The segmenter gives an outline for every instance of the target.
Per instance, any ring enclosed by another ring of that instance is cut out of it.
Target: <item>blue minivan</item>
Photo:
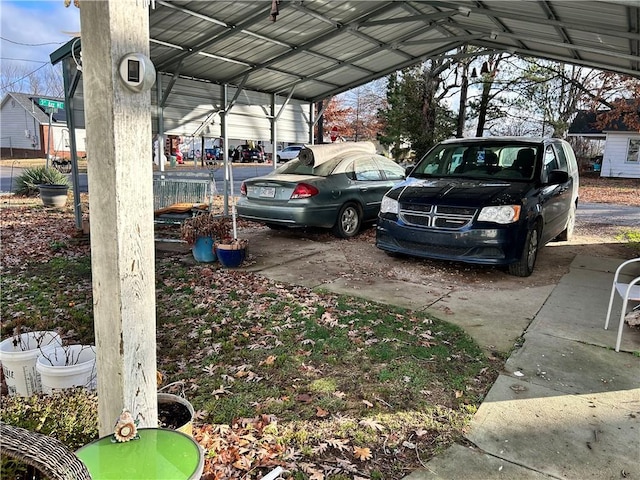
[[[376,246],[392,255],[399,254],[480,264],[507,266],[510,274],[524,277],[532,274],[539,249],[551,240],[569,240],[573,234],[579,187],[578,167],[572,147],[564,140],[553,138],[491,137],[447,140],[435,146],[412,168],[406,180],[392,188],[383,198],[376,228]]]

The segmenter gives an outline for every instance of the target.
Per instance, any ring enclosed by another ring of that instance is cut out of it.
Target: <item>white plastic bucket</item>
[[[0,357],[9,395],[30,396],[42,391],[40,376],[36,368],[37,359],[40,354],[49,352],[62,344],[61,337],[54,331],[34,331],[11,337],[4,340],[0,343]]]
[[[37,357],[36,369],[40,373],[42,384],[42,392],[46,394],[52,394],[54,389],[64,389],[81,386],[91,390],[97,387],[96,356],[95,346],[85,345],[71,345],[62,347],[56,347],[52,351],[41,354]]]

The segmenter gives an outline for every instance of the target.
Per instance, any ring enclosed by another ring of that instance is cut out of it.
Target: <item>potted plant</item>
[[[246,256],[246,249],[249,242],[245,239],[237,239],[236,214],[235,204],[232,207],[232,217],[233,237],[227,234],[214,243],[214,249],[215,253],[222,266],[229,268],[235,268],[241,265]]]
[[[36,369],[41,376],[42,392],[46,394],[52,394],[54,390],[71,388],[80,386],[94,391],[97,386],[96,353],[95,347],[91,345],[66,345],[56,347],[39,355],[36,364]]]
[[[66,205],[69,183],[68,177],[55,169],[42,166],[26,169],[18,178],[16,184],[15,193],[30,196],[39,193],[44,206],[62,207]]]
[[[191,246],[192,252],[195,260],[199,262],[212,262],[216,260],[216,256],[214,250],[214,245],[215,241],[229,237],[231,228],[229,218],[211,213],[205,213],[184,220],[181,226],[181,239]]]
[[[10,395],[28,396],[42,392],[41,378],[36,366],[37,359],[41,354],[49,352],[55,348],[62,345],[62,339],[56,331],[32,331],[34,332],[18,333],[0,342],[0,359],[5,374],[5,378]]]

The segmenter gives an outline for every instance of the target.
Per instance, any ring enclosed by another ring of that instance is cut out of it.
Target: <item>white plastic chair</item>
[[[640,262],[640,258],[636,258],[623,262],[616,270],[612,286],[606,320],[604,328],[608,328],[613,303],[616,292],[620,295],[623,301],[618,329],[615,351],[619,352],[622,334],[627,307],[629,301],[640,302],[640,276],[635,278],[629,283],[619,282],[618,280],[621,273],[625,266],[635,262]]]

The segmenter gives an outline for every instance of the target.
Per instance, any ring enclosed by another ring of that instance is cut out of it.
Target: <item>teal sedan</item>
[[[299,157],[281,166],[267,175],[246,180],[242,183],[241,194],[236,206],[239,218],[262,223],[272,228],[291,227],[316,227],[332,229],[335,235],[342,238],[351,238],[359,232],[363,223],[376,221],[384,193],[405,178],[404,169],[393,161],[375,152],[375,146],[367,142],[306,146],[301,152]]]

